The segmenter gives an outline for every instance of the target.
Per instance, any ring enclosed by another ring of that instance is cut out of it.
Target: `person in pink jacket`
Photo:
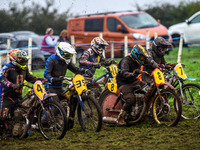
[[[41,46],[41,50],[48,52],[52,54],[55,54],[55,46],[57,46],[57,42],[59,37],[54,39],[53,40],[52,34],[53,36],[54,30],[51,28],[47,28],[46,30],[46,34],[43,39],[42,42]]]

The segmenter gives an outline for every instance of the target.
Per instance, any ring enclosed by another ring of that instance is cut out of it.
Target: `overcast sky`
[[[145,9],[145,6],[150,5],[155,6],[159,4],[159,5],[167,2],[168,3],[175,5],[179,4],[180,1],[188,1],[186,2],[195,1],[199,1],[200,3],[200,0],[55,0],[55,8],[58,8],[60,13],[63,12],[69,8],[70,8],[71,12],[72,13],[77,14],[87,14],[101,12],[112,11],[131,10],[136,10],[135,4],[137,4],[141,7],[144,7]],[[12,2],[18,2],[18,3],[20,7],[20,3],[24,0],[0,0],[0,9],[6,9],[6,11],[9,7],[9,3]],[[28,7],[31,7],[32,2],[34,1],[34,2],[42,5],[45,6],[45,0],[25,0]]]

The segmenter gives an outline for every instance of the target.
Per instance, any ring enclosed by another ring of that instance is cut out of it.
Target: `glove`
[[[88,69],[86,69],[85,71],[85,75],[86,74],[89,76],[93,76],[93,73]]]
[[[101,64],[99,63],[93,63],[93,66],[96,68],[100,68],[101,66]]]
[[[51,82],[58,82],[63,81],[64,77],[60,76],[61,77],[53,77],[51,80]]]
[[[37,80],[41,80],[39,81],[44,82],[46,80],[44,78],[40,77],[38,77]]]
[[[134,76],[136,74],[141,74],[143,72],[139,69],[135,69],[133,72]]]
[[[164,64],[162,64],[158,67],[162,68],[165,68]]]
[[[14,89],[16,89],[20,87],[20,84],[11,84],[11,87]]]
[[[115,60],[111,60],[110,63],[113,64],[118,64]]]
[[[173,68],[172,65],[168,64],[167,63],[166,68]]]

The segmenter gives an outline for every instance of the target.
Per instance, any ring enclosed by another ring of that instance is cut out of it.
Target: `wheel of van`
[[[42,59],[41,59],[35,58],[37,59],[33,59],[32,62],[32,70],[44,69],[45,63]]]
[[[172,35],[172,37],[173,43],[172,43],[174,47],[179,47],[180,37],[180,35],[178,34],[174,34],[176,35]],[[184,41],[183,39],[183,46],[186,47],[188,46]]]

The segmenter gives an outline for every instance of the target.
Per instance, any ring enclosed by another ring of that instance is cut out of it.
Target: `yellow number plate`
[[[112,65],[109,66],[110,71],[112,76],[114,77],[112,78],[116,78],[118,71],[117,65],[112,64]]]
[[[181,78],[184,79],[188,77],[186,75],[181,64],[179,62],[174,68],[175,73]]]
[[[33,84],[35,85],[33,86],[35,94],[42,100],[43,100],[45,94],[46,95],[47,94],[45,89],[44,89],[41,81],[37,81]]]
[[[110,91],[114,93],[117,93],[117,84],[115,83],[107,83],[107,87],[109,90]]]
[[[156,85],[166,84],[165,83],[165,81],[163,73],[158,69],[156,68],[153,72],[154,82],[155,80]]]
[[[83,91],[87,90],[87,86],[86,86],[84,77],[82,75],[78,74],[77,74],[72,81],[75,86],[75,88],[79,95],[81,95]]]

